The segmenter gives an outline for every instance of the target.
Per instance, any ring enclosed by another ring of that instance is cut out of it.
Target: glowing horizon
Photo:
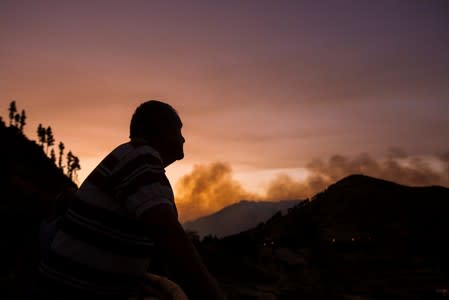
[[[445,155],[449,149],[449,90],[448,23],[444,2],[403,1],[347,2],[343,5],[330,1],[276,3],[271,1],[193,3],[156,1],[140,1],[124,4],[112,1],[96,1],[89,4],[45,0],[34,2],[1,1],[0,6],[0,115],[7,116],[9,101],[16,100],[19,109],[25,109],[28,115],[25,132],[30,139],[35,139],[37,125],[52,126],[57,143],[61,141],[80,158],[82,169],[79,175],[81,180],[113,148],[128,140],[129,119],[136,106],[145,100],[156,99],[168,102],[179,112],[185,126],[186,158],[166,170],[174,186],[182,176],[190,174],[196,165],[208,165],[218,162],[230,164],[232,177],[251,193],[264,194],[281,174],[289,174],[297,192],[308,175],[330,173],[332,179],[342,175],[327,167],[350,171],[368,168],[374,175],[396,170],[416,176],[403,176],[411,183],[447,184]],[[403,151],[413,167],[400,166],[393,170],[385,167],[381,162],[389,159],[391,148]],[[360,158],[360,153],[369,153],[368,157]],[[331,160],[339,154],[345,159]]]

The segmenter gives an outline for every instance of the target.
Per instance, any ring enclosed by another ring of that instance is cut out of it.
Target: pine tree
[[[71,180],[76,179],[77,174],[76,173],[77,171],[81,169],[79,158],[74,155],[73,154],[70,150],[67,155],[67,175]]]
[[[8,111],[9,109],[9,121],[10,121],[9,125],[12,126],[12,123],[15,118],[15,116],[17,112],[16,102],[13,100],[10,104]]]
[[[79,158],[76,156],[73,157],[72,170],[72,175],[71,180],[73,176],[74,181],[76,181],[78,180],[77,175],[77,171],[81,169]]]
[[[25,110],[22,110],[20,115],[19,128],[22,133],[23,133],[24,127],[26,124],[26,115]]]
[[[52,131],[51,127],[49,126],[48,126],[45,133],[46,135],[47,152],[46,150],[47,154],[48,152],[49,147],[53,146],[55,141]]]
[[[43,124],[39,124],[38,127],[37,131],[38,137],[39,142],[42,148],[43,148],[43,146],[46,142],[46,129],[41,125]]]
[[[16,113],[14,117],[14,125],[17,129],[19,126],[20,118],[20,114],[18,113]]]
[[[50,154],[50,158],[53,163],[56,163],[56,157],[54,149],[52,147]]]
[[[70,150],[67,154],[67,164],[66,162],[67,170],[67,176],[71,179],[72,179],[73,169],[72,171],[72,166],[74,158],[72,153]]]
[[[59,156],[58,165],[59,169],[63,170],[62,160],[65,147],[63,142],[60,142],[58,146],[59,150]]]

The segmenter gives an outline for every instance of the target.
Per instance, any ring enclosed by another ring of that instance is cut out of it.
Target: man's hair
[[[178,125],[181,121],[175,109],[167,103],[155,100],[149,100],[138,106],[132,117],[130,125],[130,139],[141,138],[151,140],[160,136],[167,127]]]

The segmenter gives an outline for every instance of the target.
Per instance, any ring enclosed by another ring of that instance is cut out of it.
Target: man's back
[[[48,279],[67,288],[100,295],[125,295],[134,294],[150,264],[155,249],[153,242],[139,220],[140,215],[146,210],[154,206],[162,204],[170,205],[176,213],[172,190],[166,176],[159,153],[143,141],[134,141],[119,146],[106,157],[87,178],[77,193],[77,198],[65,215],[61,229],[55,237],[48,257],[41,265],[41,273]]]
[[[181,119],[174,108],[167,104],[156,100],[150,100],[139,105],[130,120],[130,142],[119,146],[106,157],[88,177],[77,193],[77,197],[64,217],[61,228],[53,241],[48,255],[41,263],[41,287],[49,292],[44,294],[44,299],[94,299],[123,299],[136,292],[144,277],[144,273],[155,256],[155,249],[164,256],[164,264],[169,270],[168,278],[179,284],[191,299],[224,299],[216,281],[209,273],[194,246],[189,239],[179,222],[171,188],[163,168],[184,157],[184,141]]]

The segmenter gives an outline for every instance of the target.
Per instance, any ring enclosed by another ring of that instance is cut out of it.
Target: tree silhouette
[[[73,154],[70,150],[67,155],[67,175],[70,179],[74,179],[72,178],[76,177],[76,172],[81,169],[79,158],[74,155]]]
[[[58,146],[59,150],[59,154],[58,167],[62,170],[63,170],[62,159],[65,147],[63,142],[60,142]]]
[[[26,124],[26,115],[25,110],[22,110],[20,116],[19,125],[19,129],[23,134],[24,127]]]
[[[43,148],[44,143],[46,143],[46,129],[41,125],[43,124],[39,124],[38,127],[37,131],[38,137],[39,142],[42,148]]]
[[[15,121],[14,125],[17,129],[19,127],[20,119],[20,114],[18,113],[16,113],[14,117],[14,121]]]
[[[16,102],[13,100],[10,104],[8,111],[9,111],[9,121],[10,121],[9,125],[12,126],[13,120],[15,120],[15,118],[17,111]]]
[[[79,158],[76,156],[74,156],[74,158],[71,169],[72,169],[72,176],[74,180],[77,181],[77,171],[81,169]]]
[[[52,147],[50,154],[50,158],[53,163],[56,163],[56,157],[54,149]]]
[[[49,153],[48,152],[49,147],[53,146],[55,141],[52,131],[51,127],[49,125],[46,129],[45,133],[46,135],[46,140],[47,148],[46,146],[47,151],[45,152]]]

